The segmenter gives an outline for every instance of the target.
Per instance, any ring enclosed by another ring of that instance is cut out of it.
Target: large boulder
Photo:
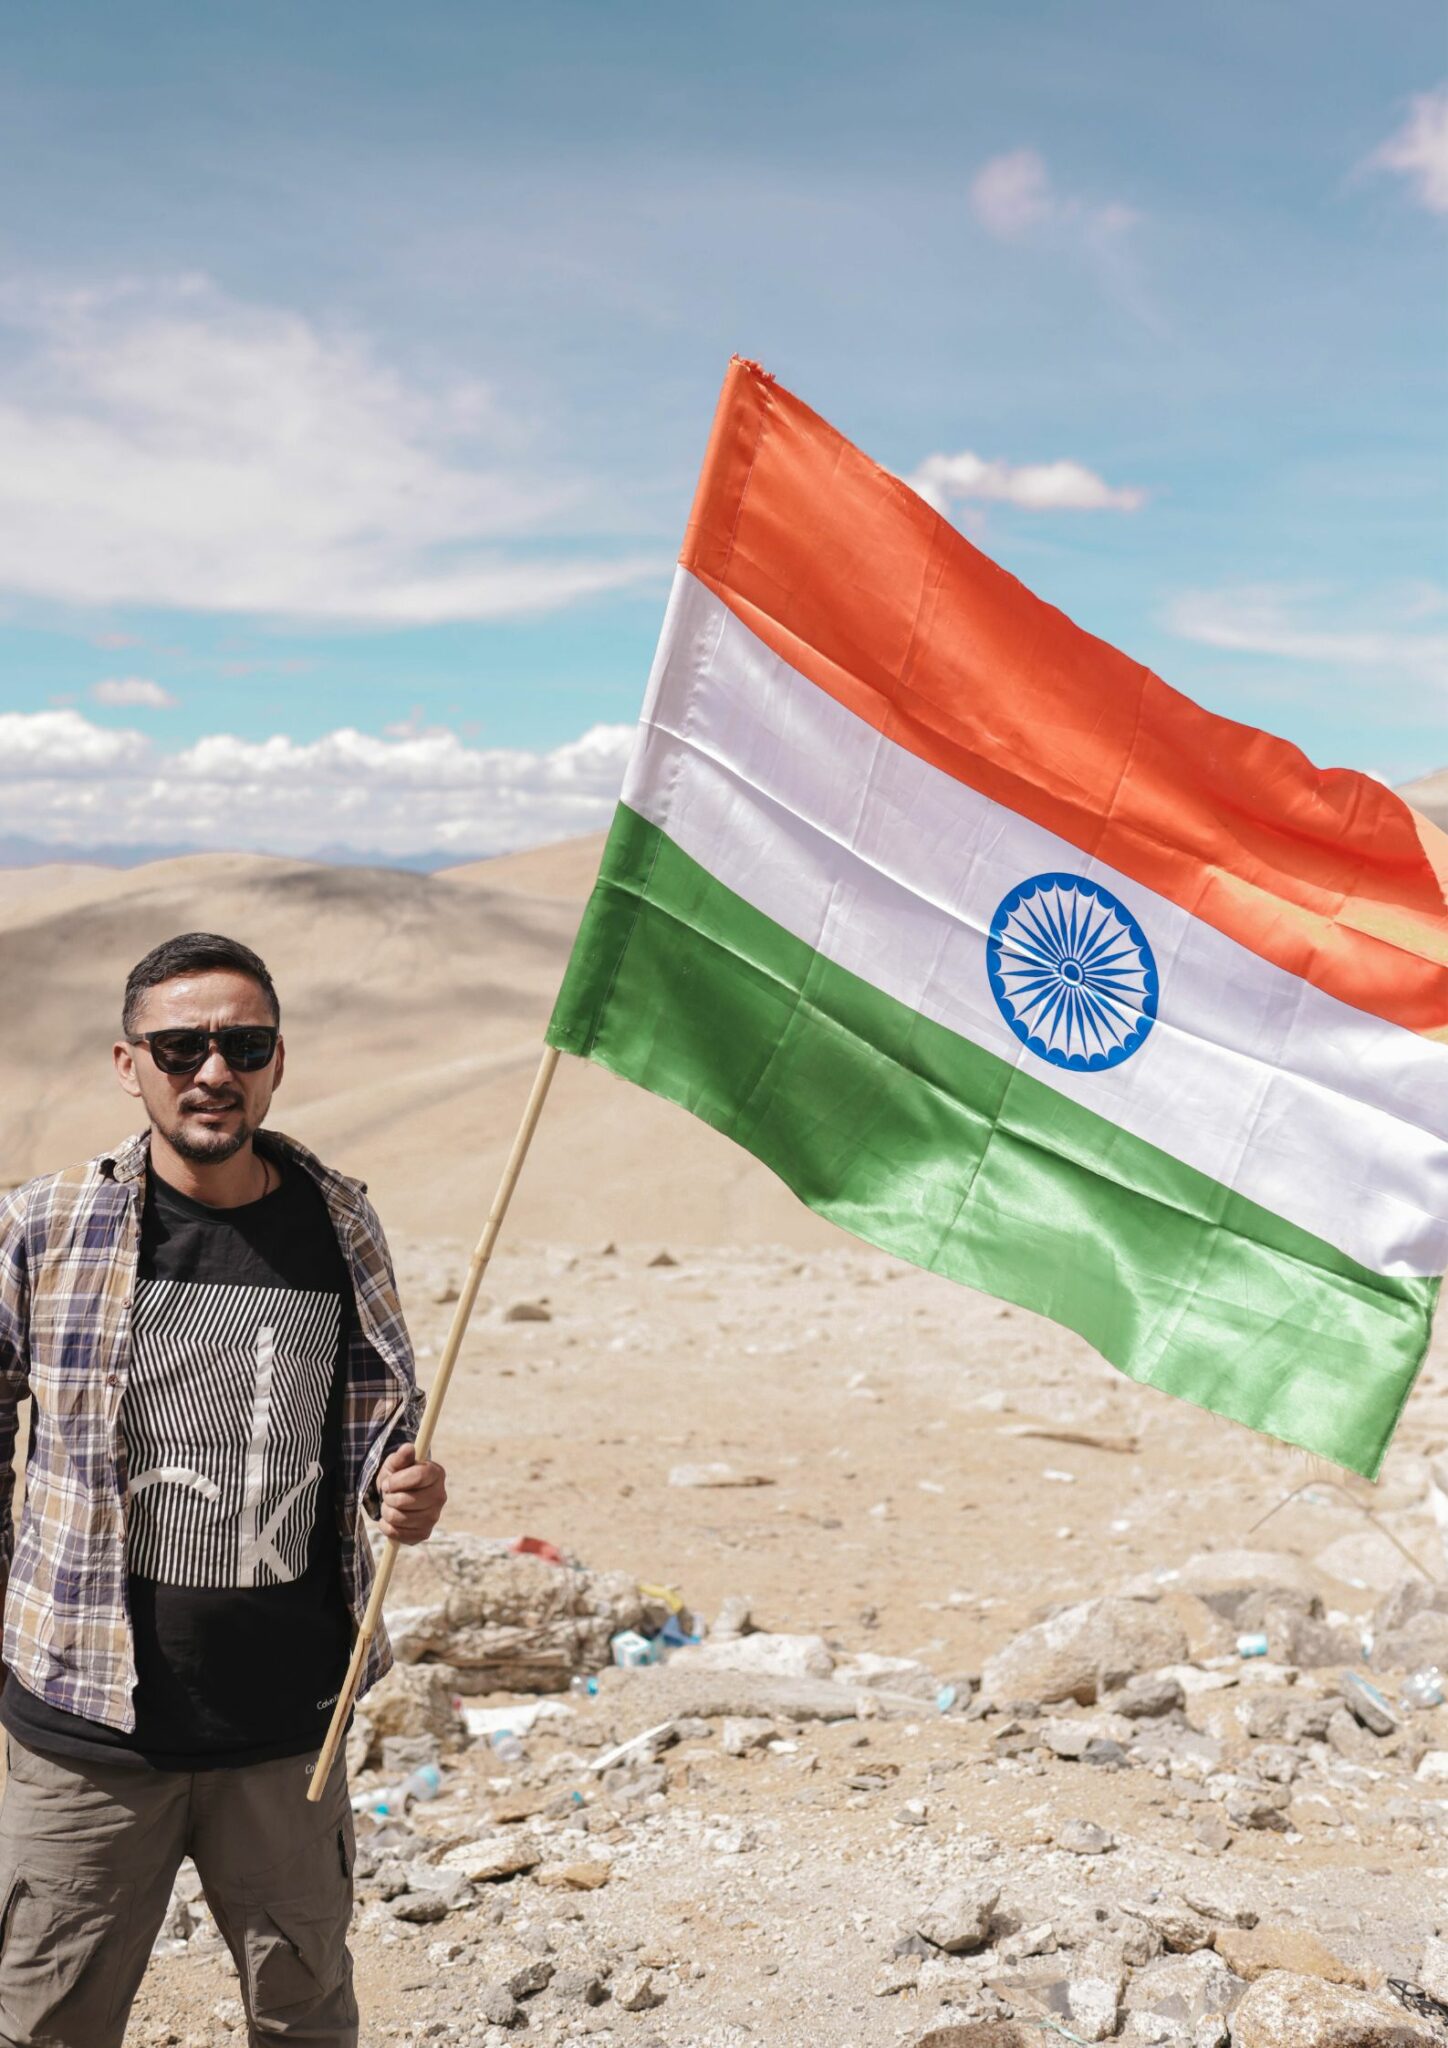
[[[507,1542],[450,1532],[400,1553],[387,1610],[387,1623],[398,1660],[409,1665],[436,1659],[454,1668],[457,1691],[471,1694],[502,1690],[542,1693],[563,1692],[575,1674],[598,1671],[610,1662],[610,1640],[618,1631],[638,1628],[646,1613],[638,1584],[626,1574],[593,1572],[514,1552]]]
[[[1416,1612],[1399,1627],[1375,1637],[1372,1658],[1373,1668],[1382,1671],[1412,1671],[1430,1665],[1448,1672],[1448,1611],[1425,1607]]]
[[[1329,1983],[1317,1977],[1275,1971],[1259,1978],[1243,1996],[1232,2018],[1232,2048],[1433,2048],[1436,2037],[1426,2024],[1411,2018],[1402,2008],[1342,1985]]]
[[[982,1677],[982,1696],[998,1704],[1027,1699],[1049,1704],[1070,1699],[1088,1705],[1125,1684],[1134,1674],[1184,1662],[1188,1655],[1187,1639],[1179,1623],[1157,1604],[1145,1600],[1107,1596],[1069,1607],[1024,1631],[986,1662]]]

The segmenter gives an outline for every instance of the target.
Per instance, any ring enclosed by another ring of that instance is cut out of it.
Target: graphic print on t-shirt
[[[133,1369],[121,1412],[129,1466],[128,1566],[132,1574],[179,1587],[253,1587],[291,1582],[305,1569],[315,1511],[327,1402],[338,1354],[342,1300],[335,1292],[139,1279],[133,1309]]]

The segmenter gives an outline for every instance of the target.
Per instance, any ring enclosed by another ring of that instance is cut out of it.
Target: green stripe
[[[1438,1280],[1382,1276],[827,961],[713,879],[656,828],[620,805],[549,1029],[550,1044],[600,1063],[700,1117],[756,1155],[817,1212],[888,1252],[1046,1315],[1076,1331],[1128,1375],[1373,1477],[1427,1346]]]

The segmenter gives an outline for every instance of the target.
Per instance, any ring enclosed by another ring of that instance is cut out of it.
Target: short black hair
[[[280,1006],[271,975],[260,957],[241,942],[213,933],[193,932],[175,936],[152,949],[131,970],[126,980],[122,1017],[123,1036],[132,1037],[144,997],[151,988],[182,976],[215,971],[238,972],[257,982],[270,1006],[274,1022],[280,1022]]]

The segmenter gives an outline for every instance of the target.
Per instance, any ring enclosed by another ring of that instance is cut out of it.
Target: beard
[[[219,1164],[234,1156],[250,1141],[256,1127],[242,1117],[231,1130],[215,1130],[194,1124],[190,1118],[204,1109],[244,1109],[243,1099],[233,1096],[218,1097],[182,1097],[174,1124],[163,1128],[163,1134],[175,1152],[192,1164]]]

